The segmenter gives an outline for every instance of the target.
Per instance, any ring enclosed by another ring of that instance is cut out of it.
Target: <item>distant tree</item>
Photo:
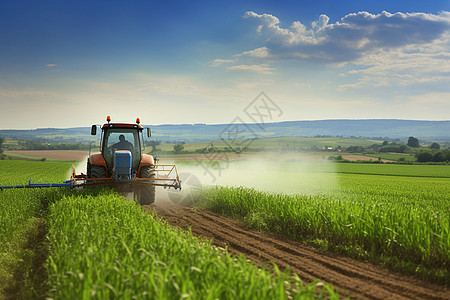
[[[446,158],[444,153],[441,151],[438,152],[433,155],[432,161],[435,162],[444,162]]]
[[[1,150],[2,146],[3,142],[4,142],[4,138],[1,138],[0,136],[0,154],[4,153],[3,152],[2,148]]]
[[[430,145],[430,149],[434,149],[439,150],[440,149],[440,145],[438,143],[434,142]]]
[[[409,137],[407,145],[410,147],[414,148],[418,148],[419,146],[419,141],[418,139],[411,136],[412,137]]]
[[[420,162],[428,162],[432,161],[433,157],[433,154],[431,152],[427,151],[424,151],[417,154],[416,155],[417,161]]]
[[[399,146],[399,148],[398,152],[401,153],[405,153],[405,152],[407,148],[407,146],[403,144]]]
[[[177,144],[173,146],[174,150],[176,153],[180,153],[184,148],[185,147],[181,144]]]
[[[388,145],[389,142],[387,141],[383,141],[382,145],[384,146]]]
[[[156,155],[157,149],[156,147],[161,144],[161,141],[159,141],[153,140],[148,143],[152,148],[152,152],[151,150],[152,155]]]
[[[347,152],[354,153],[361,153],[365,151],[364,147],[360,146],[351,146],[347,148]]]
[[[446,149],[448,150],[444,150],[442,151],[445,156],[445,161],[446,161],[450,162],[450,149]]]

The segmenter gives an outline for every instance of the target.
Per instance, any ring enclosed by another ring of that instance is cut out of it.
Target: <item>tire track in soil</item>
[[[168,203],[158,203],[150,206],[146,206],[145,209],[156,212],[158,216],[163,217],[170,225],[186,229],[190,227],[193,234],[213,240],[213,244],[220,247],[226,247],[231,254],[243,254],[257,265],[261,267],[270,266],[270,262],[275,262],[282,270],[288,266],[292,272],[296,273],[306,284],[319,279],[334,286],[341,296],[359,299],[450,299],[450,292],[449,288],[397,273],[360,261],[330,253],[281,237],[271,234],[248,229],[242,222],[205,210],[182,206],[178,206]]]

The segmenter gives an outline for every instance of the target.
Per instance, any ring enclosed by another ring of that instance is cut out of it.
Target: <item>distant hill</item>
[[[328,120],[306,121],[294,121],[260,124],[253,123],[249,124],[218,124],[214,125],[200,124],[184,124],[150,125],[154,139],[164,141],[180,141],[191,142],[238,138],[238,139],[300,136],[304,137],[325,136],[360,137],[381,138],[397,138],[406,140],[410,136],[428,140],[450,140],[450,121],[429,121],[382,119],[366,119],[364,120]],[[31,130],[0,130],[0,137],[8,137],[20,139],[39,139],[56,142],[86,142],[94,139],[89,135],[91,127],[79,127],[62,129],[50,128],[42,128]]]

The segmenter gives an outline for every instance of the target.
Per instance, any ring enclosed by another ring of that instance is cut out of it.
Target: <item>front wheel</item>
[[[142,205],[147,205],[151,204],[155,202],[155,186],[150,184],[147,184],[142,187],[141,187],[139,192],[138,195],[138,202]],[[154,178],[156,177],[155,170],[154,166],[145,166],[147,167],[142,167],[140,173],[140,178]]]

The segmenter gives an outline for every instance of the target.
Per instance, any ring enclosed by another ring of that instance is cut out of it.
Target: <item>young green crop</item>
[[[304,287],[296,276],[292,277],[287,273],[281,274],[274,265],[276,276],[266,270],[262,270],[247,262],[243,256],[234,258],[222,250],[212,248],[210,243],[196,239],[188,232],[170,227],[132,202],[126,200],[109,191],[97,196],[78,196],[66,197],[50,207],[50,230],[51,254],[48,260],[48,269],[51,289],[50,296],[59,299],[88,299],[92,298],[107,299],[180,299],[184,298],[201,299],[288,299],[288,293],[294,298],[315,298],[315,284]],[[325,287],[331,298],[338,298],[330,286]]]
[[[295,195],[277,194],[240,187],[215,187],[202,190],[198,205],[220,213],[236,217],[243,220],[253,227],[283,234],[355,256],[371,259],[376,262],[384,261],[387,265],[391,264],[396,268],[404,268],[408,271],[443,282],[448,282],[450,262],[450,213],[449,209],[450,189],[450,178],[437,178],[349,174],[338,174],[338,187],[330,190],[327,194],[309,195]]]
[[[450,168],[445,165],[410,165],[388,164],[368,164],[346,163],[341,163],[336,165],[336,172],[339,173],[367,174],[380,175],[404,176],[406,177],[425,177],[446,178],[450,178]]]
[[[0,253],[4,252],[6,247],[12,243],[15,237],[21,237],[23,230],[27,230],[26,225],[29,220],[37,215],[43,204],[41,200],[51,197],[55,192],[42,189],[6,189],[0,192]],[[15,161],[0,161],[0,185],[25,185],[31,177],[34,183],[51,182],[62,182],[71,165],[67,163],[63,163]]]
[[[41,189],[15,189],[0,191],[0,297],[7,290],[14,287],[24,291],[29,290],[30,280],[33,280],[35,270],[32,270],[32,263],[36,256],[34,241],[44,225],[43,215],[46,205],[50,202],[61,197],[60,190],[56,191]],[[0,161],[0,185],[14,185],[27,184],[30,177],[34,178],[33,182],[59,182],[63,180],[71,164],[65,163],[14,161]],[[21,278],[14,278],[14,274],[21,274]],[[17,283],[18,279],[24,282]]]

